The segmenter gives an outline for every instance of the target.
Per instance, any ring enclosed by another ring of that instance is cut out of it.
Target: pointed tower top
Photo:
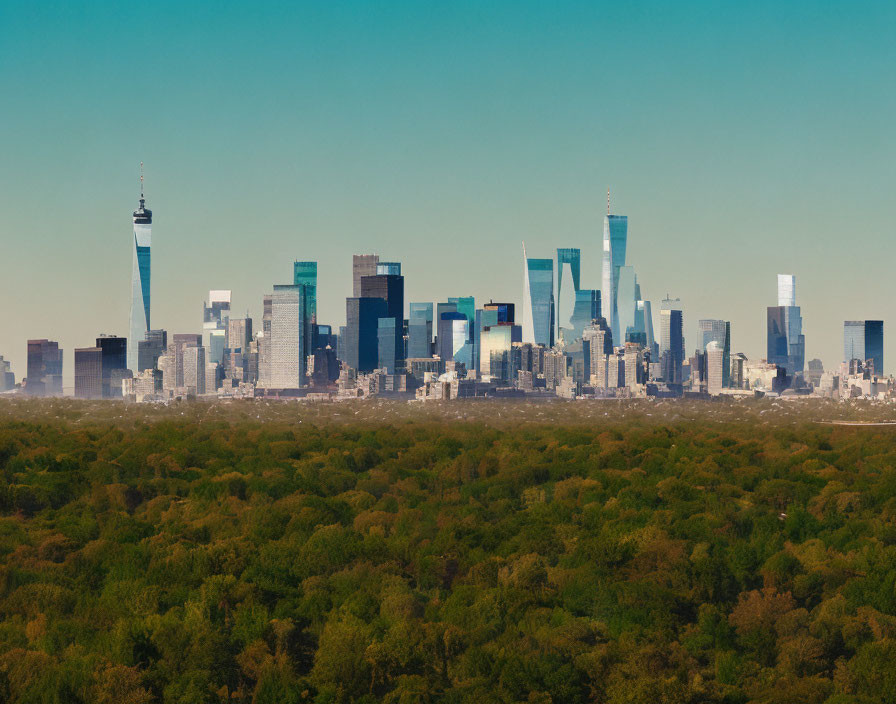
[[[152,211],[145,207],[144,186],[143,161],[140,161],[140,192],[139,205],[138,209],[134,212],[133,216],[135,224],[151,224],[152,220]]]
[[[610,213],[610,190],[608,187],[607,192],[607,214],[609,217]]]
[[[144,165],[142,161],[140,163],[140,196],[141,206],[144,201],[144,178],[143,167]]]

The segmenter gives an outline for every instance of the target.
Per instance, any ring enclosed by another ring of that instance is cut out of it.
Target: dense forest
[[[835,418],[879,420],[895,415],[884,407],[765,400],[746,403],[615,402],[389,404],[191,403],[159,408],[62,401],[0,401],[0,701],[128,703],[450,702],[563,704],[643,702],[896,703],[896,427],[832,425],[818,422]]]

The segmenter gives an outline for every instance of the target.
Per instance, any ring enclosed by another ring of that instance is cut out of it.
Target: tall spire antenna
[[[141,160],[140,167],[140,185],[141,193],[140,197],[141,201],[144,200],[144,178],[143,167],[143,163]]]
[[[607,192],[607,214],[609,217],[610,213],[610,190],[608,187]]]

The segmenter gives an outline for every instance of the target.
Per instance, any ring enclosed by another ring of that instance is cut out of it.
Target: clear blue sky
[[[0,3],[0,350],[23,376],[26,338],[51,336],[64,345],[67,383],[71,384],[72,348],[89,345],[99,332],[126,334],[130,288],[130,214],[136,205],[139,161],[145,161],[148,205],[153,209],[153,324],[177,333],[200,330],[202,302],[209,288],[232,288],[235,308],[259,315],[261,295],[290,278],[292,259],[319,260],[321,319],[339,325],[351,286],[351,253],[371,251],[404,263],[407,300],[440,300],[452,294],[519,301],[522,295],[521,240],[533,256],[550,256],[559,245],[583,248],[584,283],[599,286],[598,255],[607,186],[613,190],[614,211],[629,215],[629,255],[647,297],[658,301],[667,291],[682,298],[688,332],[700,317],[731,318],[734,349],[765,356],[765,306],[775,304],[775,273],[796,273],[809,356],[835,365],[842,354],[842,321],[847,318],[884,318],[889,337],[896,333],[893,272],[896,169],[896,4],[889,2],[608,2],[77,3]],[[887,344],[888,371],[896,368],[896,347]]]

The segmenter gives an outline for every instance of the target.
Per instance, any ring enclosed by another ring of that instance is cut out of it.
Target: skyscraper
[[[127,339],[123,337],[102,335],[96,339],[96,347],[101,349],[102,385],[102,398],[122,398],[122,380],[127,370]]]
[[[127,368],[137,371],[139,342],[144,340],[150,327],[151,236],[152,211],[146,208],[143,187],[142,162],[141,164],[141,191],[138,208],[133,214],[132,295],[130,309],[128,356],[126,362]]]
[[[357,254],[353,256],[353,290],[352,297],[358,298],[362,296],[361,289],[361,278],[364,276],[373,276],[377,274],[377,265],[379,261],[379,255],[375,254]]]
[[[27,370],[25,382],[25,390],[28,394],[38,396],[53,396],[62,394],[62,381],[63,351],[58,347],[58,342],[45,339],[27,340]]]
[[[404,310],[404,277],[400,275],[388,274],[380,274],[378,275],[361,277],[361,287],[362,297],[374,297],[383,299],[386,303],[386,314],[378,317],[392,317],[395,321],[395,325],[392,329],[395,337],[395,365],[402,369],[404,356],[403,332]],[[378,332],[373,337],[377,339]]]
[[[138,359],[136,368],[132,371],[139,372],[148,369],[152,369],[157,367],[158,358],[166,352],[167,348],[167,331],[163,329],[151,330],[146,332],[145,339],[138,342]]]
[[[883,375],[883,321],[877,320],[867,320],[865,321],[844,321],[844,361],[848,363],[854,360],[858,360],[864,363],[868,360],[873,360],[874,374]]]
[[[408,334],[408,357],[412,359],[429,358],[432,354],[433,314],[433,302],[410,302],[409,307]]]
[[[662,375],[667,384],[682,384],[682,365],[684,361],[683,311],[670,307],[676,303],[667,298],[660,312],[661,333],[660,350]]]
[[[340,344],[344,357],[343,361],[351,368],[359,372],[370,372],[377,368],[378,356],[378,333],[379,319],[387,317],[387,301],[380,297],[353,297],[346,299],[346,324],[344,334],[340,335]]]
[[[317,283],[318,263],[315,261],[296,261],[294,264],[294,285],[305,285],[306,317],[312,325],[317,322]],[[235,345],[230,344],[231,348]]]
[[[701,340],[699,350],[706,352],[710,341],[718,344],[722,359],[720,368],[722,376],[721,385],[727,389],[730,382],[730,322],[716,319],[702,319],[697,322]]]
[[[210,290],[208,303],[203,306],[203,339],[206,350],[206,361],[213,363],[223,362],[224,351],[227,346],[226,338],[231,306],[231,290]]]
[[[275,285],[272,300],[271,338],[270,357],[270,376],[269,387],[279,389],[296,389],[306,386],[307,357],[310,353],[311,322],[306,317],[309,307],[306,300],[308,288],[304,285]]]
[[[87,399],[98,399],[103,397],[102,350],[99,346],[90,348],[77,348],[74,352],[74,379],[75,385],[74,390],[76,398]]]
[[[802,330],[800,307],[796,306],[795,279],[794,275],[784,275],[778,274],[778,306],[772,306],[767,308],[767,361],[784,369],[787,376],[803,371],[805,356],[805,340]]]
[[[613,215],[609,214],[609,196],[608,199],[608,213],[604,221],[603,245],[602,291],[604,314],[611,328],[614,340],[620,341],[624,339],[624,331],[619,328],[617,301],[617,293],[620,268],[625,265],[627,241],[627,216]]]
[[[577,293],[580,289],[580,269],[581,253],[579,248],[557,248],[557,285],[556,312],[558,335],[561,328],[569,328],[573,327],[571,320],[575,306]]]
[[[552,349],[554,343],[554,322],[555,308],[553,278],[553,259],[528,259],[524,243],[523,247],[524,263],[524,291],[522,328],[523,342],[533,342]]]
[[[0,392],[8,391],[15,387],[15,375],[11,369],[11,365],[9,361],[4,359],[2,355],[0,355]]]

